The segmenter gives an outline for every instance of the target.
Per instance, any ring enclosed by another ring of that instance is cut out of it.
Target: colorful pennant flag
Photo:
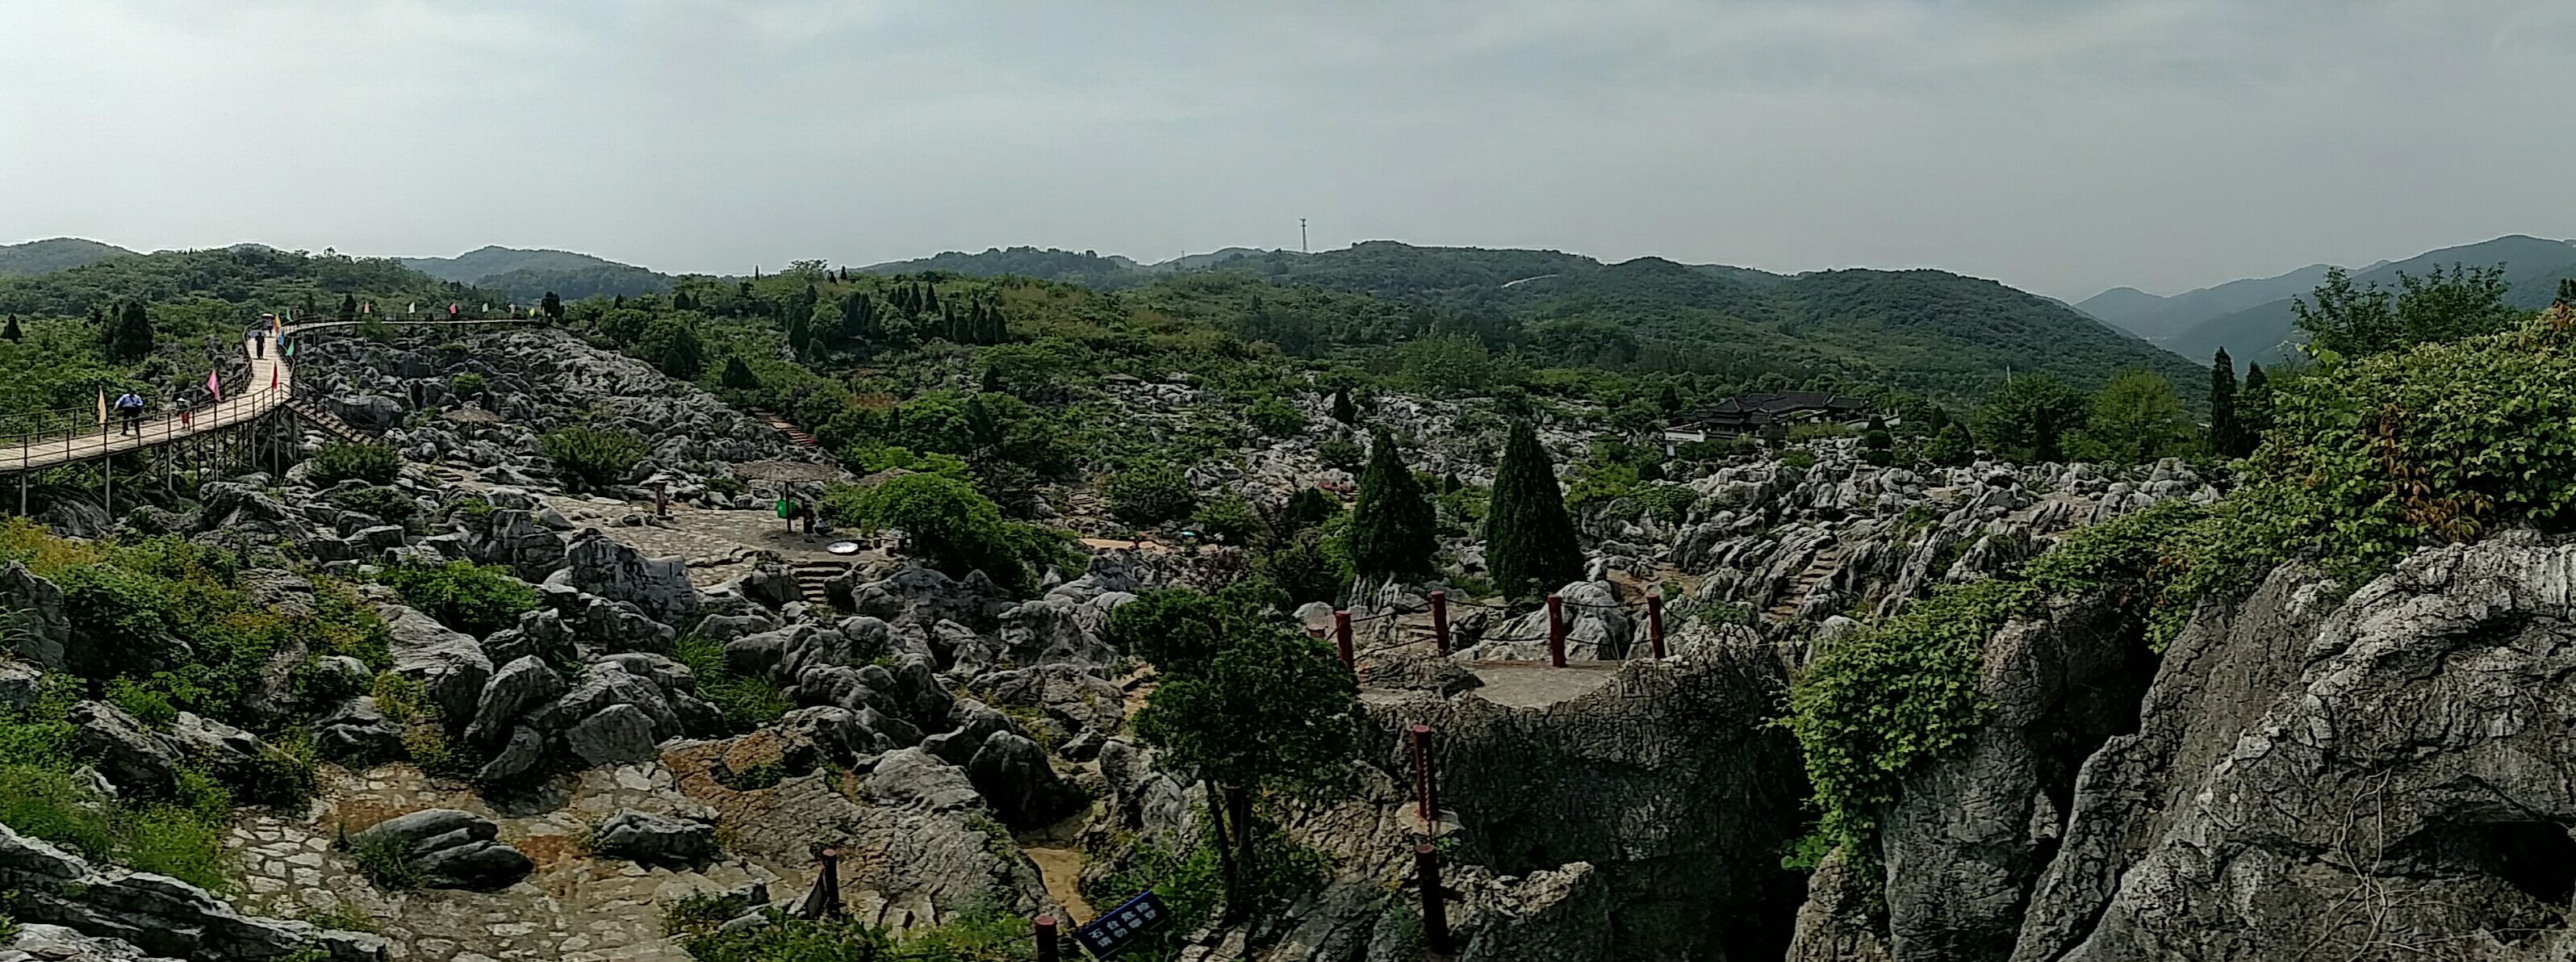
[[[222,397],[220,383],[216,371],[210,370],[206,383],[206,388],[213,396],[215,402],[220,403]]]
[[[103,389],[98,392],[97,420],[99,425],[103,427],[107,422],[107,401]]]

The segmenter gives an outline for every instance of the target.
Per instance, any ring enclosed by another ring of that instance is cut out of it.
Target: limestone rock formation
[[[712,857],[717,851],[713,825],[704,822],[625,809],[619,811],[600,824],[593,835],[591,850],[594,854],[656,864],[685,864]]]
[[[11,951],[46,960],[74,958],[40,946],[92,952],[104,959],[134,958],[112,943],[122,943],[152,955],[210,962],[266,962],[311,947],[327,962],[385,962],[389,955],[386,940],[373,934],[319,929],[310,923],[243,916],[201,889],[165,876],[93,867],[88,861],[0,825],[0,888],[17,893],[9,912],[18,921],[47,927],[21,937],[11,949],[0,949],[0,959]]]
[[[515,848],[497,841],[498,826],[488,818],[456,809],[424,809],[382,821],[350,836],[351,845],[399,844],[413,868],[421,874],[425,885],[488,891],[506,887],[527,876],[534,864]]]

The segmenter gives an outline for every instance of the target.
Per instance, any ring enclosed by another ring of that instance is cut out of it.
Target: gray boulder
[[[493,670],[491,661],[476,639],[447,628],[429,616],[408,606],[388,603],[377,608],[389,631],[391,651],[395,661],[393,672],[419,682],[451,733],[460,731],[474,718],[475,710]]]
[[[177,773],[186,759],[181,745],[169,737],[153,731],[122,710],[106,702],[86,701],[75,704],[66,717],[74,729],[74,744],[83,755],[96,758],[98,770],[123,791],[153,797],[168,796],[176,786]]]
[[[323,930],[309,923],[244,916],[197,887],[162,875],[99,868],[56,847],[0,826],[0,888],[17,893],[9,909],[24,927],[9,948],[0,948],[0,958],[42,959],[51,962],[85,958],[79,952],[92,951],[119,962],[157,957],[228,962],[275,960],[308,950],[317,962],[384,962],[389,949],[384,938],[370,934]]]
[[[1047,825],[1080,809],[1086,800],[1082,792],[1056,774],[1048,763],[1045,751],[1028,739],[1009,732],[996,732],[985,737],[965,767],[970,781],[1007,826],[1026,829]]]
[[[426,886],[491,891],[513,884],[533,870],[533,863],[522,853],[495,840],[499,826],[482,816],[456,809],[426,809],[388,819],[350,836],[352,846],[388,843],[401,846],[413,868],[422,874]]]
[[[656,756],[655,723],[651,716],[632,704],[618,704],[607,707],[564,730],[565,745],[586,764],[594,766],[615,765],[648,760]]]
[[[510,662],[492,676],[480,696],[463,736],[470,742],[487,745],[502,734],[526,711],[559,697],[565,688],[561,677],[539,657],[528,654]]]
[[[313,724],[319,748],[324,756],[337,759],[368,760],[398,757],[403,750],[404,726],[380,712],[372,696],[361,695],[346,699],[317,719]]]
[[[691,864],[713,857],[717,849],[712,825],[705,822],[623,809],[601,823],[594,832],[591,849],[595,854],[628,859],[641,863]]]
[[[690,582],[681,558],[648,559],[635,549],[615,541],[591,528],[572,539],[566,554],[567,567],[549,579],[607,599],[634,603],[647,617],[665,624],[678,624],[699,607],[698,593]]]
[[[0,568],[0,627],[11,630],[16,655],[49,670],[58,670],[71,666],[66,652],[71,641],[71,627],[60,588],[35,575],[20,562],[11,562]]]
[[[22,664],[0,661],[0,708],[12,711],[22,711],[35,703],[41,695],[41,672]]]
[[[543,759],[546,745],[544,736],[524,725],[514,725],[503,745],[476,774],[476,782],[488,785],[508,782],[529,773]]]

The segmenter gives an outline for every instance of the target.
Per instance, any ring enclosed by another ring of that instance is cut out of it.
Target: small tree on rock
[[[1336,389],[1331,402],[1331,416],[1344,425],[1355,425],[1358,419],[1358,412],[1347,387]]]
[[[722,387],[737,390],[755,390],[761,385],[759,379],[739,355],[729,355],[719,377],[719,382]]]
[[[111,361],[122,362],[138,361],[151,354],[155,343],[155,332],[145,307],[140,301],[128,301],[108,319],[104,341],[105,352]]]
[[[1403,462],[1388,431],[1380,429],[1373,433],[1370,459],[1360,481],[1356,506],[1348,535],[1352,562],[1357,573],[1363,578],[1388,578],[1425,575],[1431,571],[1438,544],[1434,512],[1411,471]]]
[[[6,319],[5,328],[0,328],[0,337],[14,343],[23,342],[23,335],[17,316],[11,315]]]
[[[1290,789],[1329,790],[1344,781],[1361,748],[1356,681],[1321,641],[1309,638],[1281,619],[1256,617],[1216,598],[1208,611],[1195,605],[1156,610],[1174,624],[1191,656],[1168,666],[1157,663],[1165,674],[1135,721],[1138,734],[1164,753],[1164,762],[1209,784],[1219,805],[1219,845],[1231,916],[1250,911],[1243,882],[1256,858],[1252,804],[1256,795]],[[1215,650],[1200,657],[1211,641]]]
[[[1512,425],[1491,494],[1491,503],[1486,522],[1486,562],[1497,586],[1506,597],[1519,597],[1574,580],[1582,571],[1580,542],[1563,506],[1563,493],[1554,475],[1552,465],[1530,422],[1521,419]]]

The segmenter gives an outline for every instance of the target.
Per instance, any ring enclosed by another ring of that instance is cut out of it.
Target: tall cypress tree
[[[1355,424],[1358,418],[1357,410],[1346,387],[1336,389],[1331,402],[1331,415],[1335,420],[1347,425]]]
[[[2238,449],[2232,455],[2240,457],[2250,455],[2259,444],[2271,425],[2272,392],[2266,374],[2258,364],[2250,364],[2242,386],[2236,417],[2239,428]]]
[[[129,301],[107,321],[105,350],[111,360],[119,362],[130,362],[140,360],[150,354],[155,344],[155,334],[145,306],[140,301]]]
[[[343,300],[339,306],[337,319],[341,321],[353,321],[357,319],[358,311],[358,305],[353,293],[344,293]]]
[[[1491,494],[1487,523],[1486,566],[1505,597],[1519,597],[1556,587],[1580,577],[1583,560],[1579,540],[1563,505],[1563,497],[1548,457],[1528,420],[1513,422]]]
[[[1360,480],[1357,501],[1348,536],[1350,555],[1357,573],[1368,579],[1429,574],[1438,546],[1433,510],[1412,473],[1400,457],[1390,434],[1381,428],[1372,435],[1371,456]]]
[[[2243,437],[2236,407],[2237,383],[2230,356],[2220,347],[2214,356],[2209,397],[2210,413],[2209,432],[2210,446],[2215,453],[2229,457],[2242,457]]]
[[[0,329],[0,337],[14,343],[22,342],[23,336],[19,322],[15,316],[11,314],[6,320],[4,329]]]

